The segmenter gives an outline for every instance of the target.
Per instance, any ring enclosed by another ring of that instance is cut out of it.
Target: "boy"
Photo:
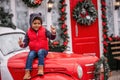
[[[44,29],[46,28],[42,26],[42,23],[41,14],[32,13],[30,16],[30,27],[27,32],[23,41],[20,37],[18,42],[20,47],[24,48],[28,46],[29,46],[30,51],[27,58],[25,70],[25,74],[23,79],[29,79],[31,78],[30,73],[31,68],[32,70],[32,63],[34,59],[34,58],[38,57],[38,75],[44,75],[44,69],[43,71],[44,67],[44,58],[47,56],[48,52],[48,39],[46,38],[53,39],[51,40],[55,39],[56,35],[56,29],[51,26],[51,32],[46,29]]]

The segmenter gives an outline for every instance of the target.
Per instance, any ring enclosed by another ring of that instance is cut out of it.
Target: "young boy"
[[[42,26],[42,23],[41,14],[32,13],[30,16],[30,27],[27,32],[23,41],[22,38],[21,39],[20,37],[18,42],[20,47],[24,48],[28,46],[29,46],[30,51],[27,58],[25,70],[25,74],[23,79],[29,79],[31,78],[30,73],[31,68],[32,70],[32,63],[34,59],[34,58],[38,57],[38,75],[44,75],[44,69],[43,71],[44,67],[44,58],[47,56],[48,52],[48,38],[53,40],[54,38],[55,40],[56,34],[56,29],[52,27],[51,28],[51,32],[46,29],[44,29],[46,28]]]

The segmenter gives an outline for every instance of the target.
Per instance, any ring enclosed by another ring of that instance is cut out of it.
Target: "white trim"
[[[114,32],[115,36],[118,36],[119,34],[119,27],[118,23],[119,19],[118,14],[118,10],[116,10],[113,8],[114,21]],[[115,0],[113,0],[113,7],[114,5]]]
[[[67,21],[66,22],[68,30],[69,36],[69,41],[68,46],[71,47],[67,50],[71,52],[73,51],[72,48],[72,36],[71,29],[71,25],[70,12],[70,0],[66,0],[66,4],[67,4],[66,8],[67,16],[66,14],[67,18]]]
[[[115,36],[118,36],[119,35],[119,31],[118,20],[119,19],[117,15],[118,15],[118,10],[114,10],[113,12],[114,16],[114,32]]]
[[[50,30],[50,25],[52,25],[52,21],[51,12],[47,12],[47,29]]]
[[[98,7],[98,21],[99,33],[99,40],[100,52],[100,58],[103,54],[103,45],[102,40],[103,42],[102,34],[103,36],[102,27],[102,21],[101,14],[102,16],[101,7],[101,0],[99,0],[97,1]]]
[[[51,15],[52,11],[48,12],[48,9],[47,4],[48,0],[46,0],[46,9],[47,15],[46,19],[47,29],[50,30],[50,25],[52,25],[52,13]]]

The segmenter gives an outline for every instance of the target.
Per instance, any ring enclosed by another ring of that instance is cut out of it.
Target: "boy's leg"
[[[27,58],[26,65],[26,69],[25,67],[26,71],[25,69],[25,74],[23,79],[30,79],[31,78],[30,73],[31,68],[32,70],[32,63],[34,59],[37,55],[35,51],[30,51]]]
[[[46,57],[48,53],[48,51],[44,49],[40,49],[38,52],[38,75],[44,75],[44,57]]]

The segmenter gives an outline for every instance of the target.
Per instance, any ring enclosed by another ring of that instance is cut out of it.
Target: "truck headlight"
[[[79,65],[77,68],[77,70],[78,78],[82,78],[83,74],[83,71],[81,66]]]

